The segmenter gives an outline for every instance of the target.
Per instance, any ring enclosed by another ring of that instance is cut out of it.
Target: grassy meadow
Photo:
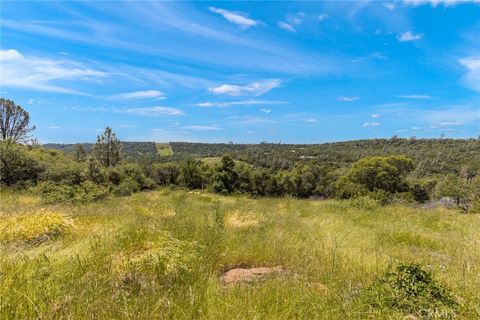
[[[480,318],[480,216],[463,214],[456,210],[439,209],[425,210],[408,205],[394,204],[367,210],[353,207],[349,202],[332,200],[318,201],[289,198],[249,198],[245,196],[221,196],[207,193],[165,189],[80,205],[43,205],[38,197],[26,193],[9,191],[1,192],[0,235],[0,319],[138,319],[405,319],[436,318],[476,319]],[[373,283],[400,262],[419,264],[455,297],[457,304],[453,313],[430,312],[414,314],[377,301],[371,289]],[[282,266],[287,271],[281,275],[273,275],[259,282],[225,287],[219,279],[223,272],[236,267],[262,267]]]

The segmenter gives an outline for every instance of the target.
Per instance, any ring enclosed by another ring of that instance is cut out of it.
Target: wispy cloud
[[[5,87],[16,87],[42,91],[62,93],[79,94],[84,93],[66,86],[66,82],[71,81],[102,81],[99,79],[108,75],[104,72],[92,69],[87,67],[81,63],[69,60],[41,58],[34,56],[25,56],[16,50],[10,49],[8,50],[0,50],[1,74],[1,84]]]
[[[247,28],[258,25],[260,23],[259,22],[240,14],[222,9],[213,7],[209,7],[209,10],[215,13],[222,15],[226,20],[239,26],[242,28]]]
[[[342,96],[344,97],[340,97],[336,100],[343,102],[352,102],[360,99],[360,98],[355,96],[351,97],[347,96]]]
[[[243,100],[245,101],[241,101],[219,102],[206,102],[198,103],[197,106],[206,108],[213,107],[225,107],[241,105],[277,105],[288,104],[288,102],[284,101],[278,101],[258,100]]]
[[[317,16],[316,20],[318,21],[322,21],[328,18],[329,16],[326,14],[321,14]]]
[[[219,131],[224,130],[224,129],[217,126],[213,126],[195,125],[191,125],[187,126],[184,126],[180,128],[187,130],[200,131]]]
[[[399,95],[396,97],[401,98],[408,99],[423,100],[427,100],[432,99],[434,98],[428,95],[414,94],[410,94],[408,95]]]
[[[382,4],[384,5],[383,6],[387,9],[391,11],[395,9],[396,6],[395,5],[393,2],[386,2]]]
[[[309,118],[311,119],[307,119],[304,121],[311,123],[318,123],[319,121],[320,120],[313,118]]]
[[[292,24],[287,23],[283,21],[279,21],[277,24],[279,28],[292,32],[296,32],[296,30]]]
[[[379,126],[382,124],[378,122],[365,122],[363,125],[363,127],[374,127]]]
[[[283,81],[276,79],[264,80],[266,81],[256,82],[245,85],[239,85],[225,84],[215,87],[210,87],[209,90],[211,94],[218,95],[241,96],[249,95],[259,96],[268,92],[273,89],[279,87]]]
[[[372,118],[380,118],[380,114],[374,113],[373,115],[372,113]]]
[[[179,116],[185,114],[180,109],[168,107],[160,106],[153,106],[153,107],[131,108],[121,109],[116,112],[127,113],[136,115],[156,117],[163,116]]]
[[[267,114],[271,113],[271,109],[260,109],[259,111],[263,113]]]
[[[480,0],[404,0],[405,3],[408,4],[415,6],[419,6],[427,4],[429,4],[433,7],[436,7],[440,5],[449,6],[454,6],[458,4],[466,4],[464,3],[479,4]]]
[[[233,122],[234,124],[245,125],[250,125],[267,124],[278,123],[278,121],[265,117],[257,117],[251,116],[245,115],[247,116],[240,116],[242,117],[236,116],[230,118],[237,120]]]
[[[470,88],[476,91],[480,92],[480,56],[474,56],[465,58],[459,60],[460,64],[466,68],[467,69],[467,73],[464,78],[465,84]]]
[[[407,31],[397,37],[398,41],[400,42],[404,42],[415,41],[419,40],[424,36],[421,34],[415,34],[410,31]]]
[[[114,95],[110,98],[115,99],[133,100],[150,99],[154,98],[157,99],[165,99],[164,93],[160,91],[156,90],[147,90],[143,91],[140,91],[130,92]]]

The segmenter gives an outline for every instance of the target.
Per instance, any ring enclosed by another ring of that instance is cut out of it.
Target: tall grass
[[[242,196],[223,197],[211,194],[161,189],[161,190],[87,204],[46,206],[30,195],[2,193],[0,219],[12,219],[43,210],[51,210],[72,219],[74,227],[38,243],[31,243],[12,237],[0,244],[0,319],[71,318],[130,319],[134,318],[203,319],[354,319],[404,319],[407,314],[388,306],[372,306],[364,296],[374,282],[398,262],[414,262],[431,272],[436,280],[450,290],[460,302],[455,314],[458,319],[480,318],[480,216],[462,214],[454,211],[439,209],[428,211],[403,205],[393,205],[370,210],[351,207],[347,202],[298,200],[289,198],[268,198],[252,199]],[[222,272],[237,266],[279,266],[287,268],[286,276],[269,278],[261,282],[225,288],[218,278]],[[442,318],[442,314],[433,314],[430,318]]]

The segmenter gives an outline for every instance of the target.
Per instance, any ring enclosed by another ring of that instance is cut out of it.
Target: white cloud
[[[329,16],[326,14],[321,14],[317,16],[317,21],[322,21],[328,18]]]
[[[151,107],[133,108],[122,109],[117,112],[146,116],[158,117],[159,116],[177,116],[185,114],[180,110],[180,109],[168,107],[160,106],[155,106]]]
[[[317,119],[312,118],[310,119],[304,120],[307,122],[313,123],[317,123],[320,121]]]
[[[432,99],[434,98],[428,95],[412,94],[408,95],[400,95],[396,96],[399,98],[410,99],[423,100],[427,100]]]
[[[338,101],[347,102],[352,102],[360,99],[360,98],[355,96],[353,97],[343,96],[345,97],[340,97],[337,99]]]
[[[25,56],[13,49],[7,50],[0,50],[1,72],[1,85],[5,87],[16,87],[42,91],[64,93],[83,94],[77,90],[66,87],[66,81],[87,81],[96,80],[107,75],[106,73],[88,68],[81,63],[69,60],[59,59],[49,59],[32,56]]]
[[[58,126],[52,125],[51,126],[47,126],[48,129],[59,129],[62,127]]]
[[[259,82],[256,82],[242,86],[240,85],[224,84],[217,87],[210,87],[209,90],[211,94],[218,95],[241,96],[248,95],[259,96],[270,91],[271,90],[280,86],[282,81],[278,79],[272,79],[263,81]]]
[[[439,125],[444,126],[449,126],[453,125],[456,126],[461,125],[463,124],[459,121],[441,121],[440,120]]]
[[[372,113],[372,118],[379,118],[380,116],[380,114],[375,114],[377,113],[373,114]]]
[[[401,42],[415,41],[419,40],[424,36],[421,34],[414,34],[410,31],[407,31],[397,37],[398,41]]]
[[[156,90],[146,90],[144,91],[138,91],[119,94],[115,95],[110,98],[115,99],[136,100],[153,98],[160,99],[165,99],[165,98],[164,94],[160,91]]]
[[[367,122],[363,124],[363,127],[374,127],[382,125],[378,122]]]
[[[479,4],[480,0],[404,0],[405,3],[408,4],[415,6],[419,6],[429,4],[433,7],[437,7],[441,4],[445,6],[445,7],[450,6],[454,6],[458,4],[466,4],[464,3]]]
[[[279,28],[292,32],[296,32],[296,30],[293,26],[293,25],[290,24],[283,21],[279,21],[277,24]]]
[[[288,102],[282,101],[278,101],[258,100],[247,100],[243,101],[239,101],[221,102],[206,102],[198,103],[197,106],[206,108],[213,107],[226,107],[240,105],[273,105],[288,104]]]
[[[259,111],[264,113],[267,114],[271,113],[271,109],[260,109]]]
[[[305,18],[305,13],[303,12],[298,12],[296,13],[290,13],[286,15],[286,19],[288,22],[289,23],[294,25],[298,25],[302,23],[304,18]]]
[[[242,15],[237,13],[213,7],[209,7],[209,10],[215,13],[222,15],[226,20],[239,26],[245,29],[259,24],[259,22]]]
[[[197,131],[216,131],[225,130],[217,126],[212,126],[194,125],[189,125],[191,126],[186,126],[180,127],[183,129]]]
[[[395,9],[395,4],[392,2],[386,2],[384,3],[383,4],[383,5],[386,9],[391,10],[391,11]]]
[[[480,56],[474,56],[465,58],[459,60],[460,64],[466,68],[468,69],[467,73],[464,77],[465,84],[470,88],[476,91],[480,92]]]
[[[18,61],[24,59],[24,58],[17,50],[11,49],[7,49],[9,50],[0,50],[0,61],[4,62],[13,61]]]
[[[263,117],[256,117],[245,115],[247,116],[239,117],[236,116],[230,118],[232,119],[237,119],[237,121],[233,122],[234,124],[245,125],[249,125],[268,124],[277,123],[278,121],[269,118]]]

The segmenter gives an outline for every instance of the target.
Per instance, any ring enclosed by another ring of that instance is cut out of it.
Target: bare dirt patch
[[[276,266],[274,267],[270,267],[238,268],[232,269],[226,272],[221,276],[221,280],[224,285],[229,286],[241,283],[249,283],[263,280],[270,275],[278,275],[286,273],[286,270],[281,266]]]

